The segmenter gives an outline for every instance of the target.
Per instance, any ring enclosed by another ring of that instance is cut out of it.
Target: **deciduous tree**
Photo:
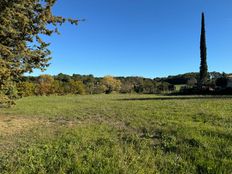
[[[106,88],[105,92],[108,93],[110,93],[114,91],[119,91],[121,87],[121,83],[120,80],[118,80],[114,78],[111,76],[106,76],[102,79],[101,83],[102,81],[102,83]]]
[[[36,86],[36,91],[37,95],[50,95],[54,93],[55,93],[55,89],[53,85],[54,85],[54,78],[52,76],[48,75],[41,75],[40,77],[39,75],[38,81],[37,88]]]

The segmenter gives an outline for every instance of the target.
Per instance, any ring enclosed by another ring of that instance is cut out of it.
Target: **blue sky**
[[[85,18],[86,22],[81,22],[77,27],[67,24],[63,25],[60,29],[61,35],[55,35],[48,39],[51,43],[52,57],[51,65],[45,73],[48,74],[57,74],[61,72],[68,74],[92,74],[96,76],[112,75],[115,76],[133,76],[154,77],[172,75],[188,72],[195,72],[199,70],[199,46],[200,34],[201,12],[205,11],[209,71],[232,72],[232,0],[127,0],[59,0],[54,8],[54,14],[67,17],[80,18]],[[42,74],[38,71],[35,71],[33,75]]]

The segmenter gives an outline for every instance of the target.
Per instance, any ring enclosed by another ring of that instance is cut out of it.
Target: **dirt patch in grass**
[[[0,115],[0,135],[2,136],[6,136],[13,135],[20,132],[30,128],[41,123],[43,121],[35,118],[26,118],[18,116],[4,116]]]

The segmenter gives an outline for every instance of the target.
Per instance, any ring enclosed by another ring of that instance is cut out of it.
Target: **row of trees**
[[[91,75],[83,75],[73,74],[72,76],[64,74],[60,74],[56,76],[42,75],[38,77],[23,77],[20,81],[16,83],[16,90],[18,95],[23,97],[35,95],[51,95],[58,94],[56,95],[79,94],[98,94],[103,93],[108,94],[117,92],[118,93],[138,93],[151,94],[158,93],[169,92],[174,90],[174,85],[169,84],[168,82],[162,81],[156,81],[153,79],[144,78],[140,77],[118,77],[106,76],[102,78],[97,78]]]
[[[192,87],[197,86],[198,83],[200,78],[200,74],[198,73],[193,72],[191,73],[187,73],[173,76],[169,76],[166,78],[155,78],[155,80],[163,81],[167,82],[171,84],[178,85],[185,85],[189,87]],[[215,87],[219,87],[224,88],[227,86],[227,82],[229,81],[230,74],[223,73],[217,72],[210,72],[208,73],[207,74],[207,78],[205,82],[204,83],[205,86]]]
[[[121,86],[121,82],[118,80],[110,76],[107,76],[103,78],[95,83],[94,77],[93,80],[90,75],[86,82],[75,76],[70,76],[62,74],[54,77],[49,75],[42,75],[38,77],[32,78],[26,78],[27,80],[22,81],[19,83],[17,83],[17,87],[18,93],[21,96],[44,95],[49,95],[56,94],[60,95],[75,94],[82,94],[111,93],[115,91],[115,92],[120,90]]]
[[[96,77],[92,75],[82,75],[76,74],[70,75],[62,74],[62,73],[55,76],[46,75],[42,75],[38,77],[26,76],[15,82],[16,84],[14,88],[9,88],[10,90],[8,95],[12,98],[23,97],[37,95],[56,95],[79,94],[99,94],[103,93],[107,94],[114,93],[129,93],[152,94],[169,93],[174,92],[178,92],[177,86],[181,86],[184,90],[192,88],[197,85],[199,77],[199,73],[190,73],[182,74],[174,76],[169,76],[165,78],[156,78],[152,79],[140,77],[118,77],[106,76],[102,78]],[[216,72],[212,72],[207,74],[209,75],[206,85],[212,88],[220,88],[218,89],[226,88],[228,80],[228,74]]]

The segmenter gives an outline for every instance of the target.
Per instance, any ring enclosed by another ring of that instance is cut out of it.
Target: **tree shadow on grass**
[[[160,99],[160,101],[165,100],[190,100],[197,99],[195,100],[202,99],[232,99],[232,96],[170,96],[172,97],[166,96],[168,97],[164,96],[162,97],[142,98],[130,98],[116,99],[119,101],[140,101],[155,100],[159,101]]]

